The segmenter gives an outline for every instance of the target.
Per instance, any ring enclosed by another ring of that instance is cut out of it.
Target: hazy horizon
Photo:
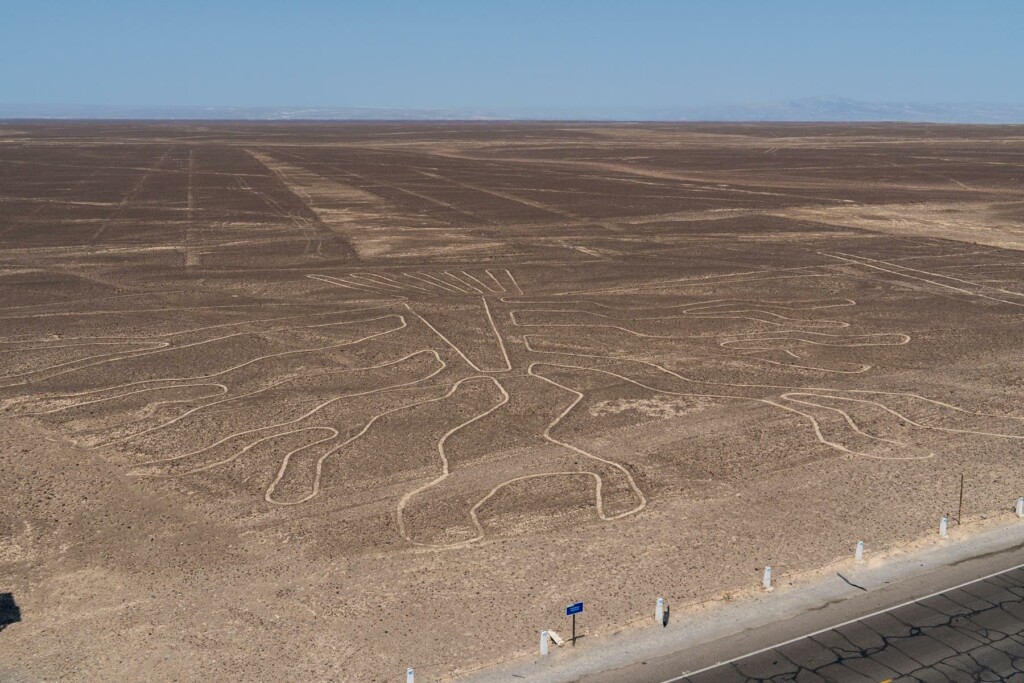
[[[1015,107],[1024,105],[1024,44],[1015,34],[1024,21],[1024,5],[996,1],[980,6],[949,2],[858,3],[855,7],[797,2],[672,3],[654,0],[632,3],[567,1],[555,3],[526,1],[510,5],[459,0],[440,4],[384,2],[358,6],[308,1],[298,10],[271,3],[230,0],[212,5],[188,1],[169,5],[124,2],[27,4],[9,7],[0,34],[8,62],[17,66],[0,77],[2,107],[359,109],[504,112],[563,111],[608,112],[773,106],[802,100],[837,99],[871,105],[960,106],[978,104]]]

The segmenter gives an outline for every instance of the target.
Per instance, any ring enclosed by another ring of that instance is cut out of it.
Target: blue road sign
[[[572,605],[566,607],[566,615],[568,616],[576,614],[583,612],[584,608],[584,602],[578,602]]]

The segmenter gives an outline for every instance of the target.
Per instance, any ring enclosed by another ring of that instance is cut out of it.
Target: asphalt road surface
[[[1024,568],[1017,568],[938,594],[680,678],[672,679],[673,683],[728,683],[746,681],[848,682],[915,681],[958,683],[970,681],[1024,681]]]

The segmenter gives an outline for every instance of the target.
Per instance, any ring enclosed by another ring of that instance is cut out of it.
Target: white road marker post
[[[656,623],[661,624],[663,620],[664,614],[664,599],[659,597],[656,602],[655,617]]]
[[[772,570],[771,566],[765,566],[764,571],[762,582],[762,586],[764,590],[769,591],[773,591],[772,582]]]
[[[864,549],[864,541],[862,540],[857,542],[855,553],[855,561],[859,563],[864,561],[863,557]]]
[[[406,683],[414,683],[414,668],[407,668],[406,677]]]
[[[1016,515],[1020,518],[1024,517],[1024,497],[1018,497],[1016,504]]]
[[[948,538],[948,520],[947,516],[943,516],[940,520],[939,530],[939,534],[941,538]]]
[[[546,630],[542,630],[540,634],[540,643],[539,647],[541,656],[547,656],[549,653],[549,645],[548,647],[549,635]]]

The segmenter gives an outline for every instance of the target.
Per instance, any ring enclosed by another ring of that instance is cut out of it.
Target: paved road
[[[677,683],[729,683],[747,681],[837,682],[841,683],[921,681],[951,683],[974,681],[1024,681],[1024,568],[1017,568],[961,587],[880,613],[691,675],[671,680]]]

